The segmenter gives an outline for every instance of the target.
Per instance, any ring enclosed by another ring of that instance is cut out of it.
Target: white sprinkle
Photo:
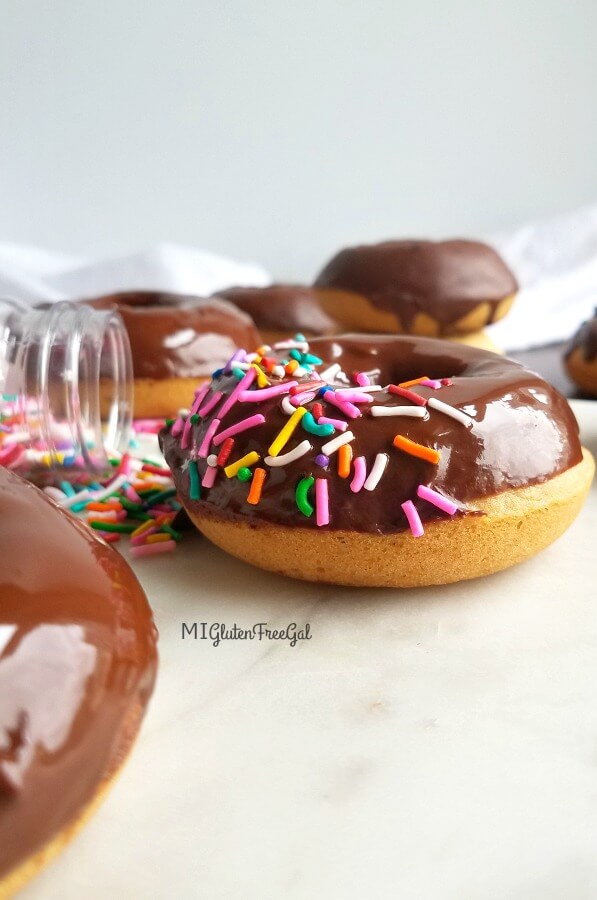
[[[187,408],[179,408],[177,412],[177,417],[184,419],[189,415],[190,410]]]
[[[48,486],[43,489],[44,492],[54,500],[59,502],[67,496],[65,493],[57,488],[50,486]]]
[[[384,453],[377,453],[373,466],[363,486],[367,491],[372,491],[376,488],[384,473],[389,459],[388,455]]]
[[[272,368],[272,375],[276,376],[277,377],[282,378],[286,375],[285,370],[283,366],[279,365],[274,365]]]
[[[350,443],[354,438],[354,434],[350,431],[346,431],[346,432],[337,436],[329,441],[321,447],[321,452],[326,455],[329,456],[345,444]]]
[[[217,455],[215,454],[210,454],[207,458],[207,462],[208,466],[213,467],[217,466]]]
[[[320,374],[322,380],[327,381],[333,380],[341,369],[341,364],[337,363],[330,366],[322,372]]]
[[[309,373],[309,370],[301,366],[297,366],[294,370],[292,374],[292,375],[297,377],[301,377]]]
[[[386,389],[384,385],[367,385],[363,386],[356,386],[348,388],[339,388],[335,391],[340,394],[360,392],[365,393],[370,393],[382,391]]]
[[[427,406],[437,410],[467,426],[472,424],[474,420],[469,416],[460,410],[453,407],[433,397],[427,401]]]
[[[303,353],[307,353],[309,349],[309,343],[305,341],[285,340],[283,341],[276,342],[273,346],[275,350],[279,350],[296,349]]]
[[[270,466],[275,467],[283,466],[293,462],[307,453],[311,448],[311,444],[308,440],[304,440],[294,448],[286,453],[275,457],[271,456],[266,456],[264,460],[265,463]]]
[[[296,408],[291,402],[290,396],[285,395],[282,400],[281,405],[283,412],[290,416],[296,412]]]
[[[418,406],[406,406],[399,405],[390,407],[380,406],[374,406],[370,408],[371,415],[375,417],[394,416],[407,416],[417,418],[425,418],[427,415],[425,408]]]

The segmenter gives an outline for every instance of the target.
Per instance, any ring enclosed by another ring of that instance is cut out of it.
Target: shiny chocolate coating
[[[597,358],[597,307],[593,317],[582,324],[572,338],[566,350],[566,359],[569,359],[575,349],[581,349],[582,355],[585,361],[591,362]]]
[[[130,340],[135,378],[152,379],[177,378],[198,378],[208,376],[231,356],[237,346],[256,347],[262,342],[252,318],[225,300],[218,298],[203,298],[160,292],[136,291],[116,294],[84,301],[97,309],[116,308],[124,320]]]
[[[41,848],[78,816],[106,777],[112,774],[128,749],[153,688],[156,670],[156,632],[149,606],[138,581],[122,557],[93,534],[90,529],[61,510],[40,491],[7,470],[0,467],[0,535],[3,563],[0,575],[0,878]]]
[[[266,422],[236,435],[230,463],[255,450],[267,472],[260,502],[255,507],[246,502],[248,485],[219,471],[214,487],[203,491],[200,501],[190,501],[188,466],[218,410],[191,427],[192,443],[186,450],[168,427],[160,433],[160,442],[185,506],[199,515],[308,528],[317,528],[315,516],[305,517],[295,503],[296,486],[305,475],[328,480],[330,523],[321,530],[343,530],[381,534],[406,530],[408,525],[400,504],[412,499],[423,521],[446,517],[444,512],[417,497],[417,486],[426,485],[455,501],[460,515],[476,514],[474,501],[522,486],[542,483],[580,462],[582,457],[576,418],[563,396],[536,374],[513,361],[476,348],[423,337],[350,335],[311,341],[309,351],[323,360],[320,371],[337,362],[345,373],[369,372],[372,382],[386,386],[426,376],[452,382],[436,390],[418,385],[411,390],[427,398],[433,397],[466,413],[473,420],[467,426],[430,407],[426,418],[373,417],[365,404],[362,417],[346,420],[354,435],[353,456],[365,456],[368,473],[378,453],[388,454],[387,468],[375,490],[350,491],[351,478],[339,478],[335,454],[326,469],[315,461],[328,437],[317,437],[298,426],[283,453],[307,439],[312,447],[307,454],[283,467],[268,467],[263,461],[271,442],[288,420],[278,397],[258,403],[238,401],[221,420],[221,431],[255,413],[262,413]],[[438,465],[410,456],[392,446],[397,433],[441,453]],[[410,401],[385,390],[373,394],[375,406],[411,405]],[[215,379],[211,387],[228,395],[238,382],[234,375],[222,374]],[[326,416],[344,420],[342,412],[320,397]],[[200,477],[206,472],[206,459],[196,459]],[[347,387],[336,379],[334,388]],[[304,404],[312,410],[313,401]],[[312,380],[307,374],[300,381]]]
[[[268,333],[283,335],[301,333],[308,337],[335,334],[342,330],[340,324],[326,313],[321,306],[317,290],[307,286],[282,284],[276,284],[266,287],[236,287],[218,291],[217,296],[225,298],[252,317],[260,331],[267,337]]]
[[[426,240],[394,240],[372,245],[363,245],[344,249],[335,255],[320,272],[314,283],[316,288],[349,292],[364,296],[375,308],[398,315],[406,332],[410,329],[417,314],[424,313],[436,321],[445,332],[455,323],[481,303],[488,303],[491,310],[489,321],[493,321],[500,302],[519,290],[515,277],[495,250],[482,242],[458,239],[437,242]]]

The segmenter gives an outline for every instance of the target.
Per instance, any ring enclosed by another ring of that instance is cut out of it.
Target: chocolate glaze
[[[567,361],[576,349],[581,349],[583,357],[587,362],[591,362],[597,358],[597,306],[595,312],[592,318],[583,323],[574,335],[566,351],[566,357]]]
[[[275,284],[268,287],[236,287],[217,292],[217,296],[223,297],[252,317],[260,331],[267,337],[267,332],[286,335],[299,332],[307,336],[336,334],[342,329],[338,322],[328,315],[321,307],[317,290],[311,287],[297,285]]]
[[[438,322],[444,333],[449,332],[451,326],[482,302],[488,303],[491,309],[489,321],[493,321],[500,301],[518,291],[516,279],[496,251],[484,243],[459,239],[442,241],[414,240],[389,241],[373,245],[362,245],[342,250],[330,260],[315,280],[315,287],[355,293],[365,296],[373,306],[398,315],[404,328],[410,329],[417,313],[426,313]],[[347,303],[350,299],[338,297],[338,303]]]
[[[349,335],[311,341],[310,350],[325,361],[319,372],[332,362],[339,362],[345,372],[380,370],[372,380],[385,385],[424,376],[452,379],[452,384],[436,391],[419,386],[415,390],[423,397],[434,397],[469,414],[475,420],[470,428],[433,409],[426,420],[401,417],[375,419],[367,412],[359,419],[349,420],[349,428],[354,434],[353,453],[366,456],[368,472],[378,452],[388,453],[389,463],[376,490],[351,493],[350,480],[337,476],[335,455],[327,472],[313,461],[327,439],[308,435],[300,425],[287,446],[286,451],[308,437],[313,448],[307,455],[283,468],[268,468],[261,500],[257,507],[246,504],[248,485],[220,472],[213,488],[204,491],[201,501],[189,500],[189,477],[184,465],[195,456],[212,416],[192,427],[191,450],[182,450],[180,440],[164,428],[159,439],[185,505],[192,511],[230,520],[263,521],[295,527],[317,528],[315,517],[307,518],[297,510],[294,488],[303,476],[325,477],[328,481],[331,517],[330,525],[323,528],[374,533],[392,533],[408,528],[400,504],[411,498],[424,521],[444,517],[445,513],[415,497],[418,484],[427,485],[456,501],[462,514],[474,514],[474,501],[525,485],[542,483],[579,462],[582,458],[577,422],[565,399],[539,376],[515,362],[475,348],[432,339],[412,337]],[[230,463],[253,450],[265,456],[272,439],[289,419],[274,399],[260,403],[236,403],[222,421],[221,429],[259,411],[266,417],[266,423],[237,435]],[[400,452],[391,445],[397,433],[441,452],[441,460],[437,466]],[[376,405],[401,405],[410,403],[385,390],[374,394]],[[234,376],[222,375],[213,381],[214,387],[228,395],[237,382]],[[326,406],[330,417],[344,418],[337,408]],[[197,462],[201,477],[207,467],[204,459]]]
[[[198,378],[208,376],[228,359],[236,346],[260,346],[260,336],[251,318],[229,302],[218,298],[202,298],[159,292],[137,291],[116,294],[83,301],[98,309],[117,308],[125,322],[131,345],[135,378],[163,379],[168,378]]]
[[[0,467],[0,540],[4,560],[0,576],[0,878],[54,837],[82,811],[102,781],[121,761],[152,691],[156,669],[156,631],[144,593],[126,562],[86,527],[62,511],[33,486]]]

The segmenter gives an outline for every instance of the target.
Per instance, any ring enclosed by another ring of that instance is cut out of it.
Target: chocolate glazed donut
[[[6,469],[0,468],[0,539],[4,553],[0,583],[0,895],[4,897],[21,887],[67,842],[101,796],[125,758],[136,735],[153,688],[156,670],[156,631],[144,593],[126,562],[87,528],[60,509],[41,492]]]
[[[435,242],[424,240],[389,241],[374,245],[365,245],[344,249],[331,259],[316,278],[315,283],[327,313],[343,322],[345,327],[365,332],[408,333],[434,337],[472,333],[501,318],[508,312],[518,288],[516,279],[496,251],[484,243],[459,239]]]
[[[581,449],[576,420],[565,399],[541,378],[515,362],[480,350],[425,338],[351,335],[333,339],[319,339],[301,347],[302,358],[323,360],[300,376],[267,374],[275,395],[258,401],[260,387],[253,382],[236,397],[239,372],[221,372],[211,385],[225,398],[209,416],[186,430],[179,424],[161,432],[161,444],[189,516],[206,535],[232,553],[254,564],[301,578],[348,584],[403,586],[444,583],[494,572],[521,560],[552,542],[570,523],[580,508],[593,474],[592,457]],[[235,476],[237,461],[264,471],[258,501],[248,500],[248,485]],[[350,388],[346,376],[363,372],[375,385],[367,399],[345,404],[342,391],[367,392],[367,386]],[[303,411],[283,451],[271,452],[293,411],[291,389]],[[339,443],[346,434],[353,455],[342,475]],[[418,541],[410,531],[413,508],[425,532]],[[235,442],[228,461],[217,462],[228,434]],[[320,483],[329,517],[319,516],[317,487]],[[324,378],[323,395],[314,375]]]
[[[116,308],[124,320],[131,345],[135,382],[135,414],[136,418],[171,416],[185,402],[198,380],[210,377],[212,372],[224,363],[237,345],[258,346],[262,340],[251,318],[232,304],[220,298],[203,298],[152,291],[134,291],[82,301],[98,309]]]
[[[597,397],[597,307],[594,316],[589,320],[582,324],[571,340],[565,354],[564,362],[569,375],[581,390],[590,396]]]
[[[321,304],[319,293],[315,288],[301,285],[275,284],[265,288],[247,287],[236,287],[217,292],[217,296],[225,298],[251,317],[255,322],[265,342],[272,343],[282,340],[290,334],[301,333],[307,337],[331,335],[343,330],[340,323],[327,314]]]

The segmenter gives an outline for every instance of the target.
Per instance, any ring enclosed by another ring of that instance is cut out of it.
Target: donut
[[[257,346],[260,342],[260,336],[250,316],[221,298],[204,298],[150,291],[137,291],[110,295],[82,301],[97,309],[117,308],[124,321],[130,340],[133,362],[135,395],[134,412],[136,418],[166,417],[175,413],[200,379],[209,377],[214,370],[223,364],[237,345]]]
[[[540,377],[516,362],[479,349],[423,337],[346,335],[337,338],[282,342],[262,357],[240,351],[198,394],[191,412],[216,397],[208,415],[176,420],[160,432],[160,443],[186,511],[199,530],[226,551],[256,566],[306,580],[351,585],[404,587],[442,584],[489,574],[524,560],[556,539],[575,518],[589,488],[595,466],[590,454],[581,447],[576,419],[565,399]]]
[[[4,468],[0,468],[0,534],[3,562],[0,578],[0,896],[6,897],[22,887],[71,839],[107,790],[133,744],[153,688],[156,671],[156,632],[147,600],[133,572],[121,556],[32,485]]]
[[[581,325],[573,337],[566,351],[564,360],[567,371],[570,377],[581,390],[590,396],[597,397],[597,307],[593,317]]]
[[[446,241],[412,240],[389,241],[373,245],[363,245],[345,249],[336,254],[321,271],[314,282],[327,312],[343,323],[345,329],[355,329],[363,332],[404,333],[435,337],[473,333],[500,319],[508,312],[518,288],[515,277],[495,250],[486,244],[475,241],[455,239]]]
[[[263,340],[270,343],[282,340],[289,334],[298,332],[308,337],[331,335],[343,330],[341,324],[325,312],[321,304],[318,292],[314,287],[288,284],[274,284],[268,287],[236,287],[218,291],[217,295],[231,302],[254,320]]]

